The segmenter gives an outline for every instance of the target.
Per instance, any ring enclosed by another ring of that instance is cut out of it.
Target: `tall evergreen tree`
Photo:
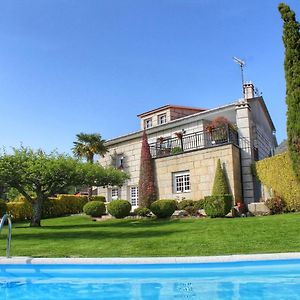
[[[296,19],[295,14],[287,4],[280,3],[278,8],[284,23],[283,26],[283,41],[285,48],[285,59],[284,63],[286,84],[286,93],[287,115],[287,125],[288,147],[293,166],[294,172],[299,181],[300,179],[300,35],[299,31],[300,27]]]
[[[156,200],[156,192],[154,180],[154,174],[153,161],[151,155],[146,132],[144,131],[142,139],[141,157],[140,164],[139,188],[139,207],[150,207],[151,203]]]
[[[213,185],[212,194],[214,196],[218,196],[222,195],[229,194],[229,190],[227,182],[224,171],[221,166],[221,162],[220,159],[218,159],[217,164],[214,181]]]

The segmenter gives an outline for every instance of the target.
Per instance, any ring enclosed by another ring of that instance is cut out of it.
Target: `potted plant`
[[[208,134],[209,135],[209,139],[213,145],[216,144],[220,144],[228,141],[228,126],[230,125],[230,121],[225,117],[221,116],[214,118],[209,124],[206,125],[205,130]]]
[[[183,132],[175,132],[175,134],[180,141],[181,152],[182,150],[183,152]]]

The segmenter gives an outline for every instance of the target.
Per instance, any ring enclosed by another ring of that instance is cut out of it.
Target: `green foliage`
[[[129,215],[131,210],[131,205],[128,201],[124,200],[114,200],[107,205],[107,209],[108,213],[118,219],[123,218]]]
[[[73,150],[74,155],[80,158],[86,158],[87,162],[93,163],[94,159],[94,155],[97,154],[101,155],[103,157],[108,151],[105,145],[105,140],[103,140],[100,134],[96,133],[92,134],[80,133],[76,135],[77,141],[73,142],[74,146],[72,150]]]
[[[204,209],[206,214],[211,217],[223,217],[227,215],[230,211],[232,207],[232,196],[230,195],[214,195],[210,196],[206,196],[205,199]]]
[[[194,204],[195,204],[193,200],[189,200],[185,199],[187,200],[182,200],[179,202],[177,202],[177,209],[180,210],[185,210],[185,208],[190,206],[194,206]]]
[[[171,153],[174,154],[182,153],[182,148],[178,146],[175,147],[174,146],[171,150]]]
[[[176,202],[175,200],[163,199],[162,200],[158,200],[152,203],[150,207],[150,209],[154,215],[158,218],[170,218],[176,209]]]
[[[194,206],[198,209],[196,210],[204,209],[205,201],[205,199],[202,199],[194,201]]]
[[[221,166],[221,162],[220,159],[218,159],[217,164],[215,175],[212,192],[212,195],[222,195],[229,194],[229,190],[227,182],[224,171]]]
[[[21,195],[18,191],[17,189],[13,188],[9,188],[7,192],[6,193],[6,198],[8,201],[12,201],[14,200]]]
[[[0,200],[0,219],[7,211],[7,205],[5,201],[1,199]]]
[[[153,160],[150,153],[150,148],[148,143],[147,136],[146,132],[144,131],[142,139],[141,157],[140,162],[139,186],[139,203],[140,207],[145,207],[149,208],[151,204],[156,198],[156,192],[154,180],[154,173]]]
[[[63,194],[59,194],[58,196],[57,194],[57,199],[65,203],[65,210],[63,213],[63,215],[70,214],[75,214],[82,213],[83,211],[83,206],[88,202],[88,198],[87,196],[69,195]],[[54,199],[56,198],[51,198]]]
[[[8,202],[7,205],[7,212],[12,216],[14,221],[18,221],[31,220],[32,216],[32,205],[26,201],[15,201],[13,202]]]
[[[139,207],[134,210],[134,214],[136,214],[138,216],[145,217],[149,217],[151,214],[151,210],[149,208],[143,207]]]
[[[285,204],[283,200],[281,198],[277,197],[272,197],[274,198],[270,198],[265,201],[266,206],[270,209],[271,214],[279,214],[283,213],[285,208]]]
[[[106,200],[105,196],[95,195],[96,196],[92,196],[91,199],[93,201],[97,201],[106,202]]]
[[[17,189],[33,207],[35,213],[32,217],[31,226],[40,226],[40,222],[42,215],[42,204],[45,203],[46,199],[64,191],[69,187],[81,184],[89,186],[94,185],[98,186],[115,185],[121,185],[129,177],[124,173],[112,168],[104,168],[100,166],[87,163],[83,163],[66,155],[59,154],[55,152],[48,154],[41,150],[35,151],[28,148],[21,147],[20,149],[13,149],[13,154],[4,153],[0,155],[0,183],[8,187]],[[28,191],[33,192],[37,200],[35,200]]]
[[[196,216],[198,211],[198,209],[194,206],[186,206],[184,210],[191,216]]]
[[[278,8],[284,23],[283,28],[283,41],[285,48],[285,59],[284,64],[286,84],[286,93],[287,115],[287,124],[288,146],[291,158],[293,170],[298,180],[300,181],[300,113],[299,115],[300,107],[300,34],[299,32],[300,26],[296,19],[295,14],[287,4],[280,3]]]
[[[300,184],[295,175],[292,168],[292,162],[288,152],[287,152],[259,161],[255,163],[255,172],[259,180],[268,188],[272,190],[273,194],[280,197],[286,204],[286,209],[289,211],[300,211]]]
[[[63,216],[71,214],[77,214],[83,212],[83,207],[88,201],[86,196],[63,195],[59,195],[56,197],[50,197],[44,201],[42,209],[42,218],[50,218]],[[17,201],[7,203],[7,209],[8,213],[12,215],[14,219],[18,221],[27,220],[31,220],[33,215],[32,206],[24,197],[20,197]],[[33,201],[37,201],[35,198]]]
[[[90,201],[84,205],[83,210],[84,213],[93,217],[101,217],[104,213],[105,215],[106,210],[104,202],[100,201]]]

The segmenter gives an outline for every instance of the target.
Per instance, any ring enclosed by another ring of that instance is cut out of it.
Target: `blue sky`
[[[107,139],[140,129],[137,114],[167,104],[174,104],[210,108],[232,102],[241,96],[239,67],[231,60],[234,55],[246,60],[245,79],[251,80],[263,95],[277,129],[277,137],[279,142],[286,137],[285,122],[285,86],[283,66],[284,52],[282,41],[282,23],[277,8],[279,1],[269,0],[255,0],[249,1],[231,0],[34,0],[1,0],[0,5],[0,104],[1,120],[0,135],[1,147],[19,146],[21,142],[26,146],[51,150],[56,149],[60,152],[70,152],[76,134],[80,132],[92,133],[99,132]],[[286,1],[296,13],[300,21],[300,2],[296,0]]]

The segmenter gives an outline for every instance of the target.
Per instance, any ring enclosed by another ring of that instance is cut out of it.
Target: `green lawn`
[[[125,220],[111,220],[95,222],[84,216],[76,216],[43,220],[41,228],[29,228],[27,223],[13,223],[13,232],[11,254],[13,256],[58,257],[76,256],[81,257],[124,257],[147,256],[191,256],[251,253],[292,252],[300,251],[300,213],[263,217],[224,219],[207,219],[139,220],[135,219]],[[1,234],[0,247],[0,256],[5,255],[5,241],[7,229]]]

